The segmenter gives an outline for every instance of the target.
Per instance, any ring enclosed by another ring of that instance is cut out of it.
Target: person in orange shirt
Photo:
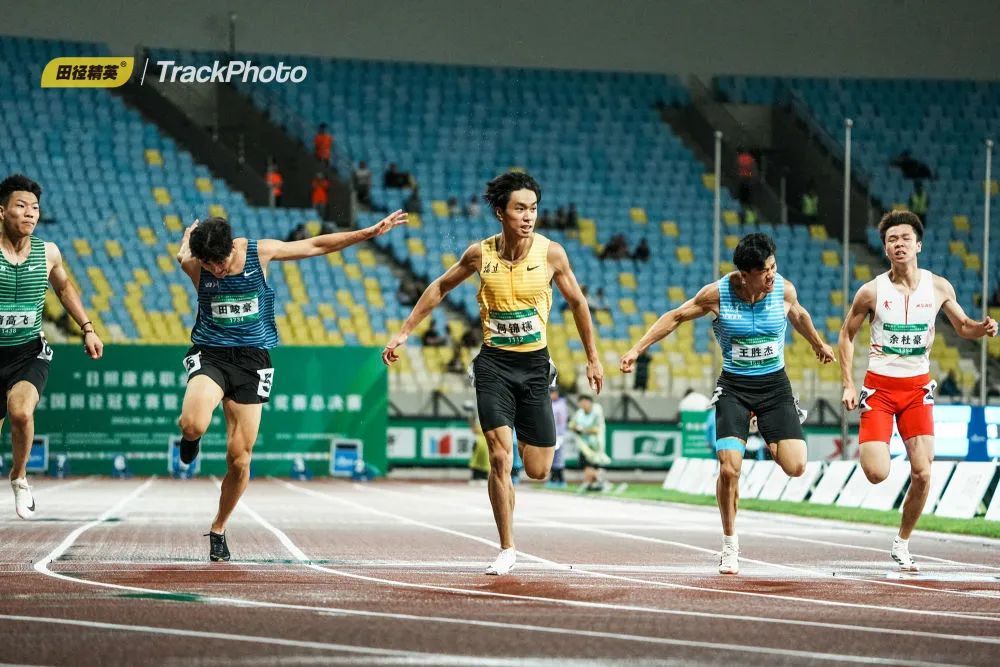
[[[283,178],[273,158],[269,158],[265,178],[269,190],[271,206],[278,206],[281,204],[282,194]]]
[[[329,180],[323,172],[317,172],[311,183],[311,203],[321,220],[325,220],[328,202],[328,196],[330,184]]]
[[[321,123],[317,133],[314,137],[314,155],[317,159],[326,164],[330,162],[332,153],[333,137],[329,132],[326,123]]]

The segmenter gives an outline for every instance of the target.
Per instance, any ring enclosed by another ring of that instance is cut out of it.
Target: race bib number
[[[23,302],[5,302],[0,304],[0,335],[10,336],[22,334],[29,332],[35,327],[37,311],[35,304]]]
[[[272,385],[274,369],[272,368],[257,370],[259,381],[257,392],[258,396],[268,399],[272,389]]]
[[[214,323],[221,326],[235,326],[260,320],[259,303],[257,293],[235,295],[222,295],[214,296],[210,302],[211,316]]]
[[[489,318],[490,342],[493,346],[500,347],[514,346],[540,341],[542,336],[542,324],[541,319],[536,309],[531,308],[509,312],[499,311],[489,311]]]
[[[773,337],[763,336],[756,336],[744,338],[733,338],[731,346],[732,362],[734,366],[742,368],[759,368],[779,365],[781,360],[782,342]]]
[[[883,353],[906,356],[926,355],[929,329],[928,324],[901,324],[883,323],[884,343],[882,349]]]
[[[192,374],[201,369],[201,365],[200,358],[201,354],[199,351],[198,353],[184,357],[183,364],[189,378],[190,378]]]

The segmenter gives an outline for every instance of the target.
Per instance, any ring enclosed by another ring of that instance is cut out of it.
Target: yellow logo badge
[[[45,66],[41,79],[41,88],[112,88],[121,86],[129,80],[133,71],[134,57],[60,57],[52,60]]]

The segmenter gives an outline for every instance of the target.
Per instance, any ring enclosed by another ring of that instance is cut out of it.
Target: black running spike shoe
[[[211,532],[204,535],[210,537],[210,560],[214,562],[225,561],[230,561],[230,554],[226,540],[225,533],[219,534]]]

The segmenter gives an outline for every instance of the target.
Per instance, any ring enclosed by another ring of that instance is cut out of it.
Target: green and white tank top
[[[27,259],[19,264],[12,264],[0,252],[0,346],[11,346],[23,344],[41,336],[42,316],[48,284],[47,266],[44,241],[34,236],[30,236],[31,249]]]

